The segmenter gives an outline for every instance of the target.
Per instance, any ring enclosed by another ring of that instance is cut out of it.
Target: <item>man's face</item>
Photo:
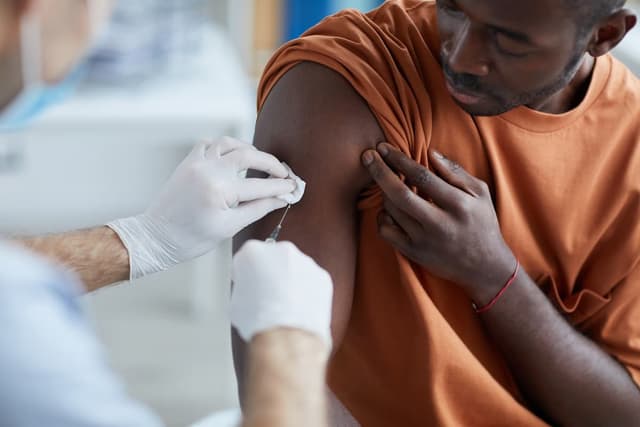
[[[437,0],[439,33],[441,40],[441,57],[443,70],[449,91],[454,99],[464,110],[473,115],[488,116],[501,114],[519,106],[540,104],[567,85],[575,75],[584,57],[586,46],[586,37],[579,37],[579,30],[574,19],[561,0],[514,1],[510,0]]]

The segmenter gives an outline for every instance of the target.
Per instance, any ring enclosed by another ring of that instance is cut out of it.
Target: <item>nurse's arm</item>
[[[109,228],[105,226],[91,229],[51,235],[15,239],[14,242],[20,244],[30,250],[64,267],[78,275],[84,284],[87,291],[91,292],[111,284],[128,280],[130,267],[128,252],[117,234]]]
[[[328,427],[327,406],[325,391],[325,379],[327,360],[329,351],[324,341],[313,334],[300,330],[288,328],[281,328],[255,335],[248,348],[248,358],[247,393],[245,404],[243,427],[286,427],[291,426]]]

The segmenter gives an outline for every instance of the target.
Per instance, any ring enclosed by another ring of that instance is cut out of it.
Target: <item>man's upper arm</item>
[[[343,77],[326,67],[311,63],[301,63],[285,74],[270,93],[258,117],[255,139],[255,147],[273,154],[290,165],[294,171],[307,182],[307,191],[302,201],[291,209],[285,221],[280,239],[291,241],[331,273],[335,285],[332,328],[335,346],[339,345],[346,328],[350,313],[355,275],[357,248],[357,202],[359,194],[371,182],[360,162],[362,152],[383,140],[383,134],[375,118],[364,101]],[[236,251],[247,239],[266,239],[282,214],[280,210],[248,228],[235,239]]]

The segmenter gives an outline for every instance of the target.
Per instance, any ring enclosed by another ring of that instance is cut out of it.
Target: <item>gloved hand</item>
[[[296,191],[296,183],[291,179],[287,179],[290,171],[273,156],[259,151],[251,145],[229,138],[223,138],[218,141],[199,143],[176,170],[160,194],[143,214],[115,221],[108,224],[119,236],[129,252],[130,262],[130,278],[134,279],[169,268],[174,265],[196,258],[212,250],[222,241],[231,237],[247,226],[275,210],[285,207],[288,203],[278,198]],[[269,179],[247,179],[242,173],[248,169],[261,171],[271,175]]]
[[[333,284],[329,273],[316,264],[314,260],[301,252],[295,245],[289,242],[267,243],[253,240],[246,243],[233,259],[231,309],[231,322],[243,339],[249,342],[255,335],[275,328],[286,327],[304,330],[322,338],[330,350],[332,342],[330,326],[333,290]]]

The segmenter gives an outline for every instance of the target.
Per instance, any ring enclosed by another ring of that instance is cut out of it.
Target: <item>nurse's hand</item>
[[[200,143],[179,166],[157,198],[152,203],[145,213],[108,224],[120,237],[129,252],[130,260],[130,278],[134,279],[157,272],[208,253],[222,241],[231,237],[247,226],[275,210],[285,207],[287,203],[277,198],[295,191],[296,183],[288,178],[289,172],[274,156],[259,151],[250,145],[231,138],[223,138],[214,142]],[[243,172],[249,168],[267,173],[272,178],[260,179],[244,178]]]
[[[303,253],[291,242],[267,243],[253,240],[246,243],[234,257],[232,274],[233,284],[231,303],[231,322],[242,338],[248,342],[256,335],[278,328],[290,328],[302,330],[322,338],[330,351],[332,341],[330,327],[333,290],[333,283],[328,272],[316,264],[314,260]]]

